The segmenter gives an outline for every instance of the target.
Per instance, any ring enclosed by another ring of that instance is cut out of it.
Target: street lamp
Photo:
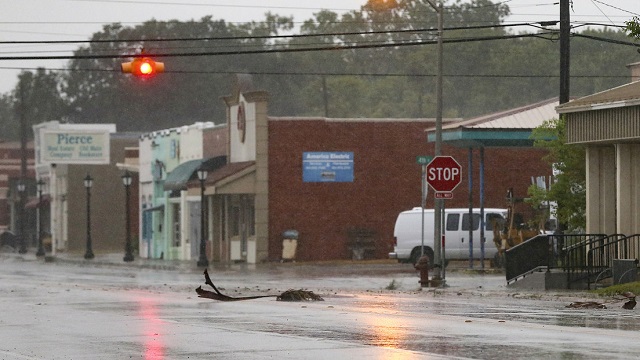
[[[25,221],[24,198],[24,194],[26,187],[22,179],[17,185],[17,189],[19,194],[19,216],[20,238],[20,246],[19,253],[24,254],[27,252],[25,236]]]
[[[86,202],[87,224],[87,232],[86,247],[86,251],[84,257],[86,259],[93,259],[94,255],[92,250],[91,233],[91,224],[90,201],[91,193],[90,191],[93,184],[93,178],[88,173],[84,180],[84,185],[86,189],[87,195]]]
[[[130,211],[129,207],[130,201],[130,186],[132,183],[132,177],[128,169],[121,178],[123,183],[125,187],[126,195],[125,205],[126,207],[125,211],[126,221],[126,236],[125,251],[125,255],[123,259],[126,262],[130,262],[134,260],[134,257],[132,253],[132,249],[130,227]]]
[[[205,198],[204,194],[205,188],[204,183],[207,177],[208,173],[206,169],[200,167],[197,171],[197,176],[200,182],[201,194],[201,215],[201,228],[200,255],[197,264],[198,267],[208,267],[208,260],[206,254],[205,229]]]
[[[42,179],[39,179],[36,185],[37,190],[38,194],[38,204],[37,208],[38,226],[37,232],[38,234],[38,248],[36,256],[44,256],[45,252],[43,244],[43,235],[42,208],[41,210],[42,202],[42,194],[44,189],[45,183]]]

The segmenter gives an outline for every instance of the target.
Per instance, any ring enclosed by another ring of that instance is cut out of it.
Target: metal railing
[[[588,251],[594,247],[609,243],[625,236],[620,234],[609,235],[603,234],[584,234],[582,235],[553,235],[555,236],[564,237],[563,245],[560,252],[560,263],[558,267],[562,269],[566,274],[567,278],[567,287],[570,289],[574,287],[583,288],[585,282],[587,285],[591,280],[591,273],[588,258]]]
[[[550,267],[550,240],[549,235],[538,235],[519,244],[507,250],[505,254],[505,271],[508,284],[542,267]]]
[[[628,236],[621,234],[608,235],[604,234],[556,234],[552,235],[539,235],[524,242],[506,251],[505,258],[505,268],[507,284],[536,271],[558,269],[566,274],[567,288],[584,288],[585,284],[589,290],[597,282],[611,277],[614,260],[625,259],[635,259],[637,265],[640,258],[640,234]]]
[[[581,281],[588,273],[587,250],[596,244],[606,243],[608,236],[604,234],[556,234],[552,235],[539,235],[523,242],[506,251],[505,258],[505,269],[507,284],[535,271],[543,270],[560,269],[567,273],[567,281],[569,285],[577,281]]]
[[[601,280],[606,279],[612,276],[611,270],[613,266],[613,261],[619,259],[640,259],[640,234],[626,236],[619,234],[608,237],[607,241],[603,241],[595,244],[588,249],[586,255],[588,272],[587,285],[588,289],[591,289],[591,286]]]

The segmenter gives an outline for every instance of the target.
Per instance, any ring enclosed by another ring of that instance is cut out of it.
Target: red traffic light
[[[123,73],[131,73],[137,76],[151,76],[160,73],[164,72],[164,63],[155,61],[149,58],[135,58],[132,62],[122,63],[121,65],[121,69]]]

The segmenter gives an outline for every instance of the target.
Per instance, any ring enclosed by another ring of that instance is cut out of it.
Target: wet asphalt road
[[[518,292],[507,288],[502,274],[475,275],[464,271],[448,272],[446,289],[418,289],[417,274],[408,265],[390,264],[272,264],[256,266],[237,266],[210,269],[211,277],[221,291],[230,296],[277,294],[291,288],[306,288],[324,297],[322,302],[281,302],[271,298],[233,302],[220,302],[200,298],[192,291],[204,281],[200,270],[190,267],[158,270],[133,266],[111,266],[106,263],[56,261],[52,263],[12,255],[0,257],[0,359],[381,359],[437,359],[462,358],[485,359],[640,359],[640,310],[622,310],[619,303],[610,303],[607,309],[569,309],[564,306],[573,301],[591,299],[584,293],[554,292]],[[397,289],[385,290],[392,282]]]

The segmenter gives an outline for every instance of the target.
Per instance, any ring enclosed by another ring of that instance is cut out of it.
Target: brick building
[[[269,118],[269,240],[269,258],[273,260],[280,256],[281,242],[277,240],[285,229],[299,230],[298,257],[302,260],[324,260],[348,258],[352,256],[353,230],[365,230],[373,236],[375,248],[371,256],[384,259],[393,248],[393,230],[398,213],[420,205],[421,191],[421,166],[416,164],[416,156],[434,154],[434,144],[426,141],[425,129],[432,126],[432,121],[389,119],[327,119]],[[505,196],[507,189],[514,188],[515,193],[525,197],[532,176],[550,175],[549,165],[540,159],[545,153],[539,149],[527,148],[489,149],[484,151],[485,181],[485,207],[501,208],[506,206]],[[354,182],[333,183],[329,182],[309,183],[302,180],[302,154],[306,151],[348,151],[354,154]],[[450,155],[457,159],[464,169],[462,183],[454,192],[454,198],[446,201],[446,207],[468,207],[468,149],[443,145],[443,154]],[[474,172],[478,177],[480,163],[479,154],[474,153]],[[478,190],[476,189],[474,206],[479,207]],[[427,201],[427,208],[433,207],[432,195]]]
[[[20,196],[17,186],[21,179],[21,143],[18,141],[0,141],[0,233],[7,231],[17,234],[20,232],[19,227]],[[34,163],[33,140],[26,143],[26,159],[25,196],[24,201],[26,205],[30,204],[29,199],[35,196],[36,190],[34,176]],[[34,206],[30,206],[25,211],[25,237],[29,243],[33,238],[35,234],[34,223],[35,225],[35,213]]]
[[[372,258],[385,258],[392,248],[394,223],[399,212],[421,205],[421,166],[416,163],[417,156],[434,154],[434,144],[427,141],[426,130],[434,127],[434,119],[351,119],[272,117],[268,116],[268,93],[252,89],[249,76],[240,76],[231,95],[224,99],[227,105],[227,164],[209,171],[205,186],[207,222],[207,257],[217,262],[244,261],[251,263],[280,260],[283,256],[283,232],[295,229],[299,235],[295,257],[299,260],[352,259],[354,245],[365,243],[368,251],[365,255]],[[544,153],[541,149],[512,147],[483,149],[484,207],[505,207],[507,190],[512,187],[517,196],[525,196],[532,177],[551,175],[550,166],[541,159]],[[478,152],[472,152],[466,147],[450,146],[444,143],[443,154],[455,157],[463,166],[462,184],[454,192],[454,198],[446,201],[446,207],[469,207],[467,180],[469,172],[467,159],[471,152],[474,159],[472,173],[477,174],[480,161]],[[346,156],[345,164],[334,167],[332,160],[314,167],[305,162],[311,156]],[[188,185],[188,195],[195,196],[200,193],[200,183],[192,178]],[[474,191],[474,206],[479,207],[478,192]],[[428,198],[427,207],[433,207],[433,200]],[[316,168],[326,169],[315,174]]]

